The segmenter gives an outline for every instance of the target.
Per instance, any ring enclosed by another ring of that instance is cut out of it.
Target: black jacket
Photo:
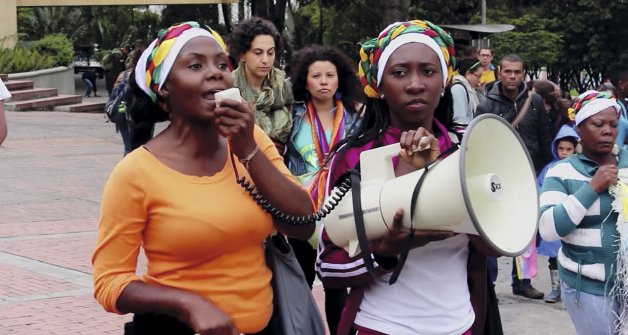
[[[517,127],[518,132],[524,143],[530,155],[536,172],[538,173],[547,164],[552,160],[551,149],[552,138],[550,125],[547,117],[542,98],[538,95],[534,93],[529,110]],[[479,104],[476,111],[476,115],[488,113],[496,114],[504,118],[508,122],[512,123],[517,115],[517,111],[524,103],[528,95],[528,90],[523,82],[520,86],[518,94],[514,102],[502,93],[502,86],[501,82],[496,82],[488,91],[486,99]]]

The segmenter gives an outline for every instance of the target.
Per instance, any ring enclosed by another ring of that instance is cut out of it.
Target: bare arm
[[[0,145],[3,143],[6,138],[8,133],[6,117],[4,110],[4,102],[0,100]]]
[[[304,216],[313,213],[313,204],[307,192],[281,172],[280,168],[284,169],[289,176],[287,168],[283,165],[281,156],[275,151],[263,147],[251,157],[248,166],[248,171],[256,187],[266,200],[282,212],[294,216]],[[215,110],[217,117],[216,122],[222,135],[229,139],[231,150],[241,159],[245,158],[255,151],[257,145],[254,138],[254,123],[253,114],[246,102],[237,103],[233,100],[223,100],[220,107]],[[305,240],[311,236],[315,228],[315,224],[301,225],[297,226],[276,220],[274,220],[275,228],[285,233],[289,236]]]
[[[219,334],[232,335],[238,333],[235,329],[231,320],[226,314],[212,303],[193,293],[177,289],[161,286],[150,285],[140,281],[134,281],[127,285],[119,297],[116,303],[117,309],[122,313],[133,313],[140,314],[151,313],[168,315],[173,317],[185,324],[199,334]]]

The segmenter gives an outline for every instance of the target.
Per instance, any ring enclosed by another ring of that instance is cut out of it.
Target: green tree
[[[196,21],[203,25],[207,25],[211,27],[216,27],[219,23],[219,6],[216,4],[208,4],[206,5],[169,5],[164,8],[162,12],[161,24],[162,28],[170,26],[174,24],[189,21]]]
[[[451,0],[446,2],[436,1],[424,1],[358,0],[344,1],[322,0],[310,0],[308,1],[298,1],[298,6],[290,8],[294,21],[294,33],[291,41],[296,49],[310,43],[317,43],[337,47],[353,58],[358,59],[359,42],[375,36],[386,26],[394,21],[417,19],[426,19],[438,24],[451,23],[468,23],[474,12],[479,10],[477,0]]]
[[[532,21],[513,23],[517,28],[511,33],[528,32],[525,36],[520,35],[518,40],[506,33],[492,36],[494,46],[502,53],[509,52],[518,52],[516,44],[522,39],[529,41],[529,46],[533,48],[542,45],[543,49],[556,48],[557,57],[551,57],[553,52],[542,53],[547,57],[544,63],[547,67],[549,79],[557,83],[565,90],[575,89],[580,92],[597,87],[613,68],[628,65],[628,51],[624,42],[628,40],[628,26],[624,25],[628,17],[628,2],[624,0],[611,0],[601,3],[595,0],[575,0],[553,1],[531,0],[507,0],[499,1],[493,0],[488,5],[488,22],[505,23],[515,22],[528,15]],[[534,34],[528,26],[540,25]],[[534,62],[537,66],[541,63]]]
[[[540,73],[541,68],[557,62],[561,56],[560,51],[563,46],[562,37],[560,33],[550,31],[556,24],[554,20],[546,19],[540,17],[534,13],[528,13],[519,17],[510,19],[503,19],[502,23],[513,24],[516,28],[512,31],[494,35],[492,42],[494,53],[497,59],[507,54],[516,54],[522,57],[526,64],[526,72],[533,79],[537,78]]]
[[[38,40],[47,35],[57,33],[61,33],[67,36],[72,40],[76,37],[77,32],[76,28],[82,20],[81,11],[76,7],[37,7],[35,8],[18,8],[18,33],[22,41],[29,41]]]

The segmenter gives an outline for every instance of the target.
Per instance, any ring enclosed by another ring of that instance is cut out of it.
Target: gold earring
[[[615,156],[619,155],[621,149],[619,145],[618,144],[614,144],[614,145],[611,151],[611,154]]]

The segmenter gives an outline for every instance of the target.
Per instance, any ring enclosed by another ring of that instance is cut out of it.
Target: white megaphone
[[[467,128],[459,149],[441,161],[431,166],[420,187],[415,204],[411,201],[414,189],[426,169],[419,170],[396,178],[391,157],[398,155],[401,145],[395,144],[362,152],[360,156],[361,175],[360,192],[362,211],[367,240],[371,241],[383,237],[391,224],[397,208],[404,209],[403,228],[422,230],[441,230],[478,235],[497,251],[504,255],[515,256],[525,252],[536,233],[539,209],[535,172],[525,146],[512,126],[501,118],[491,114],[484,114],[474,119]],[[325,218],[324,223],[327,234],[333,243],[344,248],[353,256],[360,252],[354,217],[353,198],[350,191]],[[414,217],[411,223],[411,206],[415,206]]]

